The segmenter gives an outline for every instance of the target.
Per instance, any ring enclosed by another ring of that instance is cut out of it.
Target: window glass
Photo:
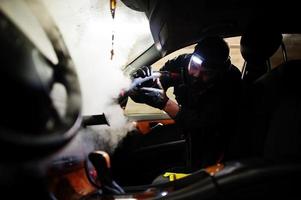
[[[299,59],[301,59],[301,34],[284,34],[283,36],[283,40],[287,53],[288,60]]]
[[[122,1],[118,1],[116,7],[114,20],[110,11],[110,1],[86,0],[57,0],[55,1],[43,0],[60,31],[65,41],[78,73],[83,100],[83,115],[97,114],[105,112],[107,113],[111,111],[108,107],[108,102],[112,102],[112,96],[116,96],[121,89],[127,86],[129,80],[122,74],[122,68],[151,46],[154,42],[151,33],[148,20],[144,12],[134,11],[122,3]]]
[[[244,60],[242,56],[241,57],[240,48],[240,41],[241,37],[239,36],[237,37],[233,37],[227,38],[225,39],[228,44],[229,44],[230,50],[230,55],[232,64],[238,68],[241,72],[244,62]]]
[[[287,54],[287,58],[288,60],[299,59],[301,58],[301,34],[283,34],[283,41]],[[284,62],[284,56],[282,47],[279,47],[279,48],[275,54],[271,57],[271,64],[272,68],[274,68],[280,64]]]
[[[129,115],[140,114],[165,114],[165,112],[161,110],[154,108],[144,104],[139,104],[134,102],[130,99],[130,97],[125,110],[125,114]],[[229,44],[230,50],[230,55],[233,66],[234,65],[240,69],[241,71],[243,64],[244,61],[240,53],[240,37],[230,37],[232,38],[227,38],[225,39],[228,44]],[[192,53],[196,44],[194,44],[178,50],[162,58],[153,64],[152,67],[154,71],[158,71],[164,64],[167,61],[176,57],[179,55],[186,53]],[[171,99],[175,100],[175,98],[173,94],[173,88],[169,88],[167,92],[167,94]]]
[[[297,59],[301,59],[301,34],[283,34],[283,41],[287,54],[287,60]],[[229,45],[230,49],[230,55],[232,64],[236,66],[237,68],[241,70],[244,63],[244,60],[240,52],[240,36],[238,37],[233,37],[225,39]],[[164,112],[158,109],[153,108],[144,104],[138,104],[129,99],[126,109],[126,113],[129,114],[137,113],[144,114],[155,114],[153,113],[160,114],[158,113],[164,114]],[[164,64],[167,61],[174,58],[179,55],[185,53],[192,53],[194,49],[195,44],[181,49],[174,52],[170,54],[159,60],[155,63],[152,66],[154,70],[159,70]],[[272,68],[273,68],[284,62],[283,50],[280,46],[277,51],[271,58],[271,62]],[[174,99],[173,88],[170,88],[167,92],[170,98]]]

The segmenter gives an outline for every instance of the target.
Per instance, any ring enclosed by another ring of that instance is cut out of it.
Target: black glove
[[[134,72],[133,72],[131,76],[132,82],[135,82],[135,79],[145,78],[151,76],[152,76],[152,70],[150,66],[144,66],[140,68]],[[155,87],[155,79],[152,79],[145,81],[135,87]]]
[[[149,66],[144,66],[138,69],[134,72],[132,74],[132,78],[136,78],[140,77],[143,78],[149,76],[151,76],[152,72],[151,67]]]
[[[160,81],[164,90],[166,90],[170,87],[174,86],[180,83],[181,77],[179,73],[174,73],[167,71],[159,71],[161,72]]]
[[[151,106],[159,109],[163,109],[165,106],[169,98],[166,95],[165,91],[164,91],[160,82],[159,79],[157,79],[155,87],[148,87],[136,88],[131,92],[130,96],[134,102],[135,101],[137,103],[144,103]]]

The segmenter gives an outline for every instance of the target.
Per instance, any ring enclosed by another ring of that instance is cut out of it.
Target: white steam
[[[112,19],[109,7],[109,0],[43,0],[49,9],[63,36],[76,66],[79,77],[83,99],[83,115],[100,114],[105,113],[106,117],[110,124],[110,127],[102,126],[96,126],[92,127],[97,134],[90,142],[101,141],[100,145],[106,144],[111,151],[115,148],[118,143],[132,127],[124,116],[123,111],[120,107],[114,100],[118,95],[122,88],[127,88],[130,83],[129,79],[124,76],[121,69],[132,56],[136,49],[142,51],[149,47],[145,44],[151,44],[152,40],[150,36],[149,26],[144,14],[129,9],[118,0],[114,22]],[[112,42],[112,29],[115,34],[114,48],[115,54],[113,60],[110,60],[110,54]],[[143,47],[137,46],[137,41],[142,42]]]

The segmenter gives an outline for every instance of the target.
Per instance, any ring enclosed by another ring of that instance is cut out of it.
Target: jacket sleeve
[[[196,109],[192,109],[184,108],[180,106],[180,110],[179,111],[174,119],[179,125],[185,128],[185,130],[190,131],[200,130],[203,129],[207,129],[211,127],[215,127],[218,126],[218,122],[220,118],[219,112],[215,109],[210,112],[206,111],[200,111]]]

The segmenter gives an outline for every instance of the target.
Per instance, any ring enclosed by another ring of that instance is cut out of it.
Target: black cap
[[[216,36],[210,36],[205,38],[198,42],[198,43],[195,47],[194,53],[199,55],[203,60],[203,63],[206,64],[205,67],[212,68],[216,68],[225,66],[229,67],[229,47],[227,43],[223,40],[223,38]]]

